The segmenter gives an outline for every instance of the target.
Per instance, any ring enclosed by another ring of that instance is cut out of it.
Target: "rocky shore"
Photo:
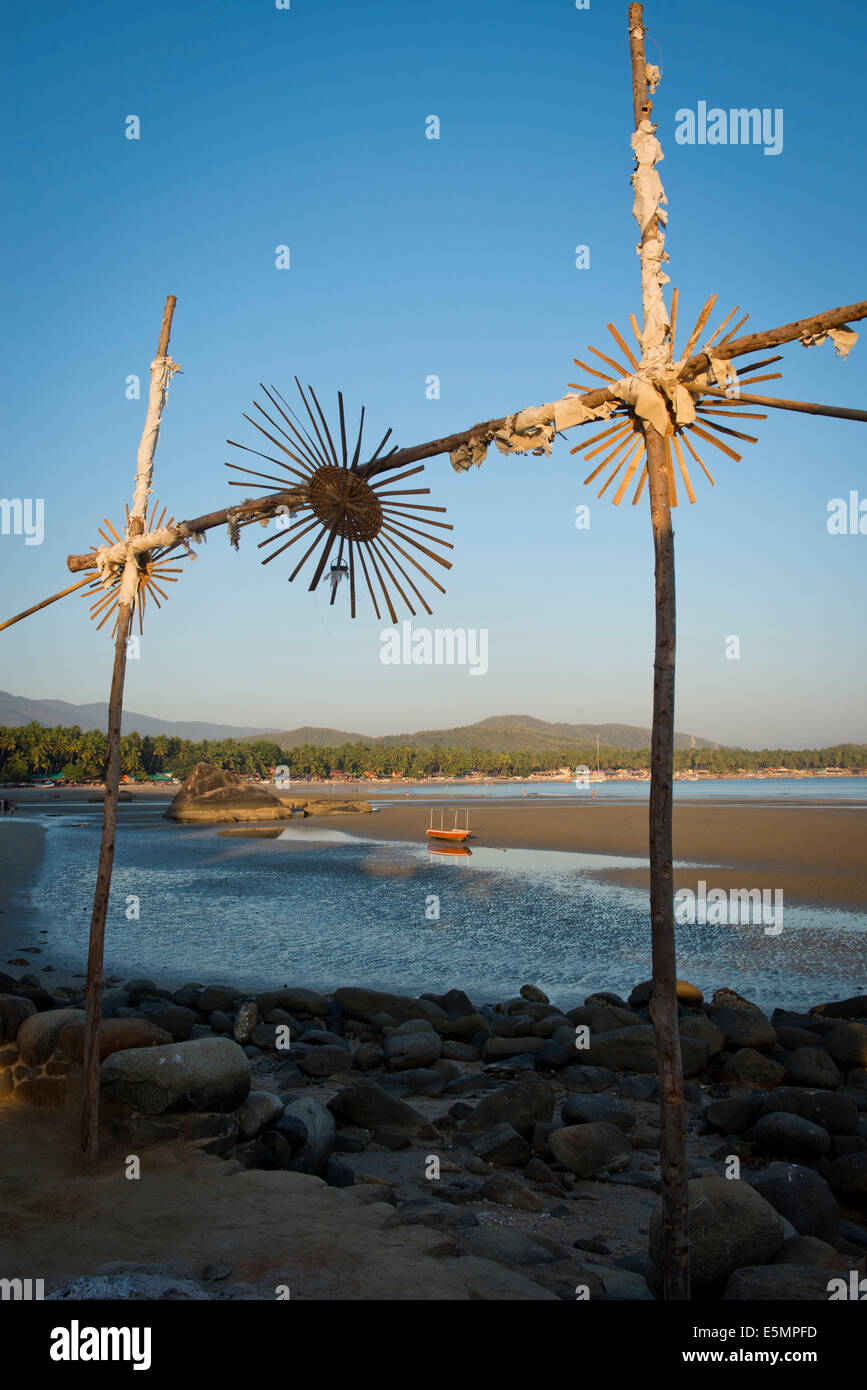
[[[563,1011],[531,984],[499,1004],[475,1004],[460,989],[415,998],[349,986],[328,995],[284,986],[249,997],[230,983],[191,983],[168,994],[147,979],[107,982],[101,1038],[101,1106],[104,1131],[133,1155],[162,1148],[211,1158],[226,1176],[258,1170],[267,1189],[268,1174],[299,1174],[388,1216],[387,1227],[421,1228],[433,1238],[441,1276],[454,1269],[455,1297],[649,1299],[659,1296],[660,1236],[657,1085],[648,982],[638,984],[626,1000],[604,990]],[[867,995],[768,1016],[731,989],[718,989],[708,1001],[695,985],[679,983],[690,1175],[693,1297],[716,1300],[829,1299],[840,1281],[864,1277],[867,1254]],[[84,996],[71,986],[49,993],[35,975],[0,975],[0,1107],[75,1118],[80,1100]],[[495,1293],[467,1293],[459,1277],[471,1258],[501,1270]],[[265,1297],[230,1281],[215,1291],[139,1292],[139,1297]],[[106,1277],[161,1288],[158,1272],[126,1269],[95,1279],[104,1297]],[[69,1297],[88,1297],[85,1279]]]

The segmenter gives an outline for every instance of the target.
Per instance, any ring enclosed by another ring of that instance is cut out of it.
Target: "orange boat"
[[[466,840],[469,836],[468,809],[466,813],[466,822],[465,827],[459,827],[457,823],[457,810],[453,811],[454,821],[453,827],[447,828],[444,824],[444,811],[440,810],[440,827],[434,827],[434,812],[432,808],[430,816],[430,823],[426,833],[428,837],[452,842],[458,842]]]

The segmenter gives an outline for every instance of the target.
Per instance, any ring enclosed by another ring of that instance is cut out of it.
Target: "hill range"
[[[286,750],[304,745],[330,747],[359,742],[367,746],[453,747],[497,752],[556,751],[565,747],[591,747],[599,736],[600,745],[629,749],[641,749],[650,747],[650,728],[616,723],[584,724],[550,722],[526,715],[494,716],[466,726],[375,736],[325,727],[303,726],[284,732],[247,726],[234,726],[198,721],[170,721],[123,710],[122,733],[138,732],[142,736],[180,737],[192,741],[234,739],[251,743],[266,738]],[[34,721],[47,727],[76,725],[84,731],[107,728],[108,708],[106,702],[78,705],[59,700],[31,699],[0,691],[0,727],[20,727]],[[690,747],[690,734],[675,734],[675,748]],[[712,740],[695,737],[696,748],[715,746]]]

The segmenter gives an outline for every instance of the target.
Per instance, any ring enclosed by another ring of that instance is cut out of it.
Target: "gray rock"
[[[721,1028],[703,1013],[681,1018],[679,1022],[679,1031],[682,1038],[686,1037],[706,1044],[708,1056],[712,1057],[722,1051],[725,1045],[725,1038]]]
[[[100,1071],[100,1087],[115,1101],[132,1106],[146,1114],[161,1114],[167,1111],[193,1110],[226,1112],[236,1109],[246,1098],[250,1090],[250,1067],[242,1050],[235,1042],[219,1037],[209,1037],[150,1048],[132,1049],[111,1054],[102,1064]]]
[[[435,1098],[443,1094],[446,1087],[446,1078],[434,1069],[420,1067],[401,1072],[390,1073],[386,1081],[390,1087],[395,1083],[406,1087],[409,1094],[426,1096]]]
[[[829,1152],[831,1141],[828,1132],[820,1126],[814,1124],[798,1115],[784,1112],[776,1112],[763,1116],[755,1126],[754,1140],[760,1151],[778,1157],[797,1159],[811,1159]]]
[[[202,991],[197,1000],[196,1006],[200,1014],[208,1016],[215,1011],[226,1012],[230,1011],[234,1002],[241,997],[241,991],[230,985],[209,985]],[[127,989],[130,993],[134,993],[127,984]]]
[[[520,1134],[528,1136],[536,1122],[551,1122],[554,1110],[555,1092],[551,1086],[542,1080],[522,1081],[514,1082],[484,1097],[462,1125],[462,1133],[472,1137],[479,1137],[497,1124],[507,1122]]]
[[[342,988],[335,992],[335,1000],[349,1015],[373,1021],[380,1014],[387,1014],[396,1023],[423,1018],[436,1025],[448,1024],[449,1019],[445,1011],[428,1001],[385,992],[358,988]]]
[[[720,1080],[742,1087],[757,1090],[770,1090],[781,1085],[785,1078],[785,1068],[777,1062],[753,1048],[742,1048],[719,1062],[717,1075]]]
[[[620,1128],[612,1124],[601,1121],[568,1126],[552,1131],[549,1142],[554,1157],[570,1171],[580,1177],[588,1177],[605,1170],[617,1171],[628,1167],[632,1158],[632,1147]]]
[[[304,1013],[319,1017],[327,1017],[329,1009],[328,1001],[321,995],[307,989],[287,987],[279,990],[264,992],[256,996],[256,1002],[263,1017],[276,1009],[280,1009],[294,1015]]]
[[[573,1095],[564,1102],[560,1114],[565,1126],[601,1121],[614,1125],[623,1131],[628,1131],[635,1126],[635,1115],[623,1101],[607,1095]]]
[[[410,1136],[436,1137],[437,1132],[424,1117],[404,1102],[391,1096],[373,1082],[362,1080],[349,1085],[329,1102],[330,1111],[341,1125],[351,1125],[374,1130],[382,1130]]]
[[[835,1270],[847,1270],[856,1266],[854,1257],[842,1254],[830,1244],[813,1236],[802,1236],[796,1235],[786,1239],[774,1259],[773,1264],[787,1264],[804,1265]]]
[[[320,1078],[351,1071],[353,1065],[351,1056],[345,1048],[338,1046],[315,1047],[298,1061],[298,1066],[305,1075]]]
[[[577,1053],[579,1060],[591,1065],[644,1073],[656,1073],[657,1067],[655,1036],[653,1026],[639,1023],[637,1026],[621,1028],[599,1035],[592,1035],[589,1048]],[[695,1075],[704,1068],[708,1057],[707,1045],[694,1039],[683,1038],[681,1051],[684,1075]]]
[[[19,1030],[25,1019],[36,1013],[35,1004],[29,1000],[16,995],[0,995],[0,1043],[15,1042]]]
[[[776,1301],[787,1303],[791,1301],[828,1301],[829,1270],[802,1265],[786,1264],[782,1265],[763,1265],[743,1267],[732,1273],[727,1282],[723,1296],[724,1301]]]
[[[612,1087],[617,1079],[615,1072],[609,1068],[573,1064],[559,1073],[558,1082],[572,1093],[598,1093]]]
[[[867,1020],[867,995],[859,995],[839,1001],[827,1003],[816,1006],[810,1010],[810,1015],[817,1015],[829,1019],[841,1018],[846,1019]]]
[[[844,1206],[855,1208],[860,1212],[867,1213],[867,1153],[861,1152],[841,1156],[831,1164],[829,1180],[832,1191]]]
[[[336,1134],[336,1126],[333,1114],[323,1105],[311,1097],[303,1096],[286,1107],[284,1118],[301,1121],[307,1130],[307,1137],[302,1147],[293,1153],[291,1167],[293,1171],[312,1174],[321,1173],[330,1157]]]
[[[236,1041],[241,1044],[251,1041],[251,1036],[259,1020],[259,1011],[255,1001],[249,1000],[240,1005],[235,1016],[233,1033]]]
[[[848,1134],[854,1132],[858,1121],[858,1112],[855,1103],[848,1097],[823,1090],[779,1086],[767,1096],[762,1113],[786,1112],[800,1115],[804,1118],[827,1129],[831,1134]]]
[[[283,1102],[273,1093],[252,1089],[238,1110],[239,1135],[241,1139],[251,1139],[274,1123],[282,1114],[284,1109]]]
[[[551,1251],[520,1231],[489,1222],[461,1232],[458,1241],[463,1253],[513,1266],[546,1264],[554,1261],[556,1257]]]
[[[867,1067],[867,1024],[859,1022],[849,1022],[840,1024],[827,1034],[824,1040],[824,1046],[837,1064],[845,1070]]]
[[[474,1213],[463,1207],[450,1205],[431,1197],[421,1197],[400,1204],[399,1215],[404,1224],[415,1225],[419,1224],[447,1230],[472,1228],[478,1226],[478,1219]]]
[[[521,1182],[503,1173],[495,1173],[485,1181],[480,1190],[481,1197],[495,1203],[529,1211],[544,1211],[544,1202]]]
[[[709,1016],[711,1021],[722,1033],[727,1047],[735,1049],[750,1048],[760,1051],[772,1048],[777,1044],[776,1031],[764,1014],[753,1008],[734,1007],[734,1008],[711,1009]]]
[[[802,1046],[793,1051],[786,1061],[786,1079],[794,1085],[825,1089],[836,1089],[841,1083],[841,1075],[832,1057],[822,1048]]]
[[[525,1054],[535,1054],[540,1052],[545,1045],[545,1040],[532,1034],[512,1037],[499,1037],[493,1036],[486,1039],[482,1051],[482,1059],[486,1062],[494,1062],[503,1059],[512,1059]]]
[[[689,1181],[690,1274],[696,1289],[708,1288],[746,1264],[760,1263],[772,1259],[784,1241],[784,1225],[778,1211],[757,1191],[744,1182],[713,1176],[705,1176]],[[652,1291],[658,1292],[663,1230],[662,1204],[658,1201],[651,1216],[649,1237],[650,1265],[648,1277]]]
[[[487,1163],[499,1167],[524,1167],[530,1159],[530,1147],[526,1140],[507,1123],[501,1123],[473,1142],[472,1147],[473,1152]]]
[[[835,1239],[839,1221],[839,1214],[832,1190],[822,1177],[810,1168],[787,1163],[775,1163],[763,1172],[748,1178],[754,1190],[773,1206],[775,1210],[788,1220],[798,1234],[811,1235],[830,1243]],[[755,1262],[749,1259],[741,1263]]]
[[[431,1027],[420,1027],[410,1024],[411,1031],[404,1031],[400,1027],[389,1033],[384,1042],[383,1048],[387,1064],[390,1070],[395,1071],[428,1066],[440,1057],[442,1048],[440,1037]]]
[[[193,1028],[198,1024],[198,1015],[193,1009],[175,1004],[162,1003],[148,1006],[142,1009],[150,1021],[168,1033],[175,1042],[186,1041],[191,1037]]]
[[[17,1036],[18,1046],[22,1061],[29,1067],[40,1066],[47,1062],[57,1047],[60,1033],[67,1024],[76,1021],[84,1021],[85,1015],[83,1010],[71,1008],[66,1008],[31,1014],[20,1024]]]

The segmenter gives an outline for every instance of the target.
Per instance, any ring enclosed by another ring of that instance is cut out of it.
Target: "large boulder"
[[[550,1148],[556,1159],[570,1171],[583,1179],[606,1170],[621,1171],[629,1166],[632,1156],[632,1147],[622,1130],[615,1125],[604,1121],[600,1121],[567,1126],[553,1130],[549,1138]]]
[[[430,1001],[381,991],[353,987],[339,988],[335,993],[335,1001],[351,1016],[371,1021],[379,1014],[387,1014],[398,1024],[414,1019],[426,1019],[436,1027],[449,1024],[448,1014]]]
[[[743,1181],[710,1175],[689,1181],[690,1278],[698,1291],[715,1284],[745,1265],[760,1264],[772,1259],[785,1239],[785,1226],[782,1217],[762,1195]],[[648,1280],[652,1289],[657,1293],[662,1253],[663,1217],[661,1200],[655,1207],[650,1220],[649,1243],[651,1265]]]
[[[410,1020],[394,1029],[386,1038],[383,1045],[384,1055],[389,1069],[393,1071],[415,1068],[424,1068],[440,1058],[442,1047],[440,1036],[431,1025],[419,1020]]]
[[[835,1195],[845,1207],[857,1208],[859,1212],[867,1212],[867,1151],[840,1156],[831,1164],[830,1175],[830,1185]]]
[[[830,1055],[839,1066],[845,1070],[851,1070],[867,1067],[867,1024],[856,1022],[848,1022],[839,1025],[826,1035],[824,1045]]]
[[[810,1015],[817,1015],[829,1019],[838,1018],[867,1020],[867,995],[858,995],[843,1000],[821,1004],[810,1009]]]
[[[781,1303],[793,1301],[812,1301],[827,1302],[829,1295],[829,1274],[826,1268],[803,1265],[788,1264],[744,1267],[734,1272],[728,1280],[723,1295],[724,1301],[773,1301]]]
[[[561,1106],[561,1115],[564,1125],[578,1125],[596,1122],[603,1122],[615,1126],[624,1132],[632,1129],[635,1124],[635,1114],[621,1099],[603,1094],[571,1094]]]
[[[116,1052],[146,1047],[153,1047],[171,1043],[173,1039],[169,1032],[144,1019],[117,1018],[102,1020],[99,1027],[99,1056],[101,1061]],[[61,1030],[57,1042],[58,1050],[79,1064],[84,1061],[85,1032],[85,1022],[83,1017],[66,1024]]]
[[[778,1157],[811,1160],[828,1153],[832,1142],[827,1130],[804,1119],[800,1115],[784,1112],[772,1112],[761,1118],[755,1126],[754,1139],[759,1151]]]
[[[786,1079],[795,1085],[811,1088],[836,1089],[841,1083],[841,1075],[833,1058],[825,1049],[812,1046],[803,1046],[793,1050],[786,1063]]]
[[[31,1000],[14,995],[0,995],[0,1043],[15,1042],[19,1029],[26,1018],[36,1013],[36,1006]]]
[[[591,1036],[589,1047],[577,1051],[577,1061],[594,1066],[645,1073],[655,1073],[657,1069],[656,1043],[653,1025],[640,1024],[636,1026],[618,1028],[608,1032]],[[708,1058],[708,1048],[706,1043],[692,1038],[681,1036],[681,1053],[684,1076],[692,1076],[703,1070]]]
[[[342,1125],[384,1131],[412,1136],[433,1137],[437,1132],[418,1112],[404,1102],[389,1094],[371,1081],[362,1080],[349,1085],[330,1101],[328,1107],[335,1119]]]
[[[307,1136],[300,1148],[293,1153],[291,1166],[293,1171],[314,1174],[320,1174],[331,1153],[336,1135],[336,1122],[330,1110],[312,1097],[303,1096],[286,1107],[283,1117],[301,1121],[307,1132]]]
[[[762,1114],[785,1112],[796,1114],[834,1134],[853,1134],[858,1122],[858,1110],[854,1100],[847,1096],[836,1094],[832,1091],[795,1087],[779,1086],[771,1091],[764,1104]]]
[[[164,817],[184,822],[227,822],[281,820],[291,817],[291,808],[278,797],[265,789],[248,784],[240,775],[225,771],[207,762],[199,762],[194,766],[164,813]]]
[[[736,1050],[742,1048],[752,1048],[760,1051],[775,1047],[777,1040],[776,1031],[766,1016],[757,1009],[738,1007],[711,1009],[709,1016],[711,1020],[722,1033],[727,1047]]]
[[[549,1123],[553,1118],[555,1098],[554,1089],[546,1082],[539,1080],[515,1082],[490,1093],[482,1099],[462,1125],[462,1132],[472,1138],[480,1137],[498,1124],[507,1123],[516,1131],[525,1137],[531,1133],[536,1123]]]
[[[839,1223],[839,1213],[831,1188],[817,1172],[810,1168],[788,1163],[775,1163],[763,1172],[749,1179],[753,1187],[800,1235],[812,1235],[831,1244],[836,1237]]]
[[[228,1112],[240,1106],[250,1091],[251,1075],[248,1061],[241,1047],[229,1038],[208,1036],[189,1041],[162,1046],[139,1048],[112,1054],[100,1067],[100,1086],[114,1100],[150,1115],[186,1110]]]
[[[85,1016],[83,1009],[67,1008],[47,1011],[30,1015],[21,1025],[18,1032],[18,1046],[22,1062],[31,1067],[42,1065],[47,1062],[56,1049],[60,1035],[66,1025],[77,1020],[83,1023]]]

